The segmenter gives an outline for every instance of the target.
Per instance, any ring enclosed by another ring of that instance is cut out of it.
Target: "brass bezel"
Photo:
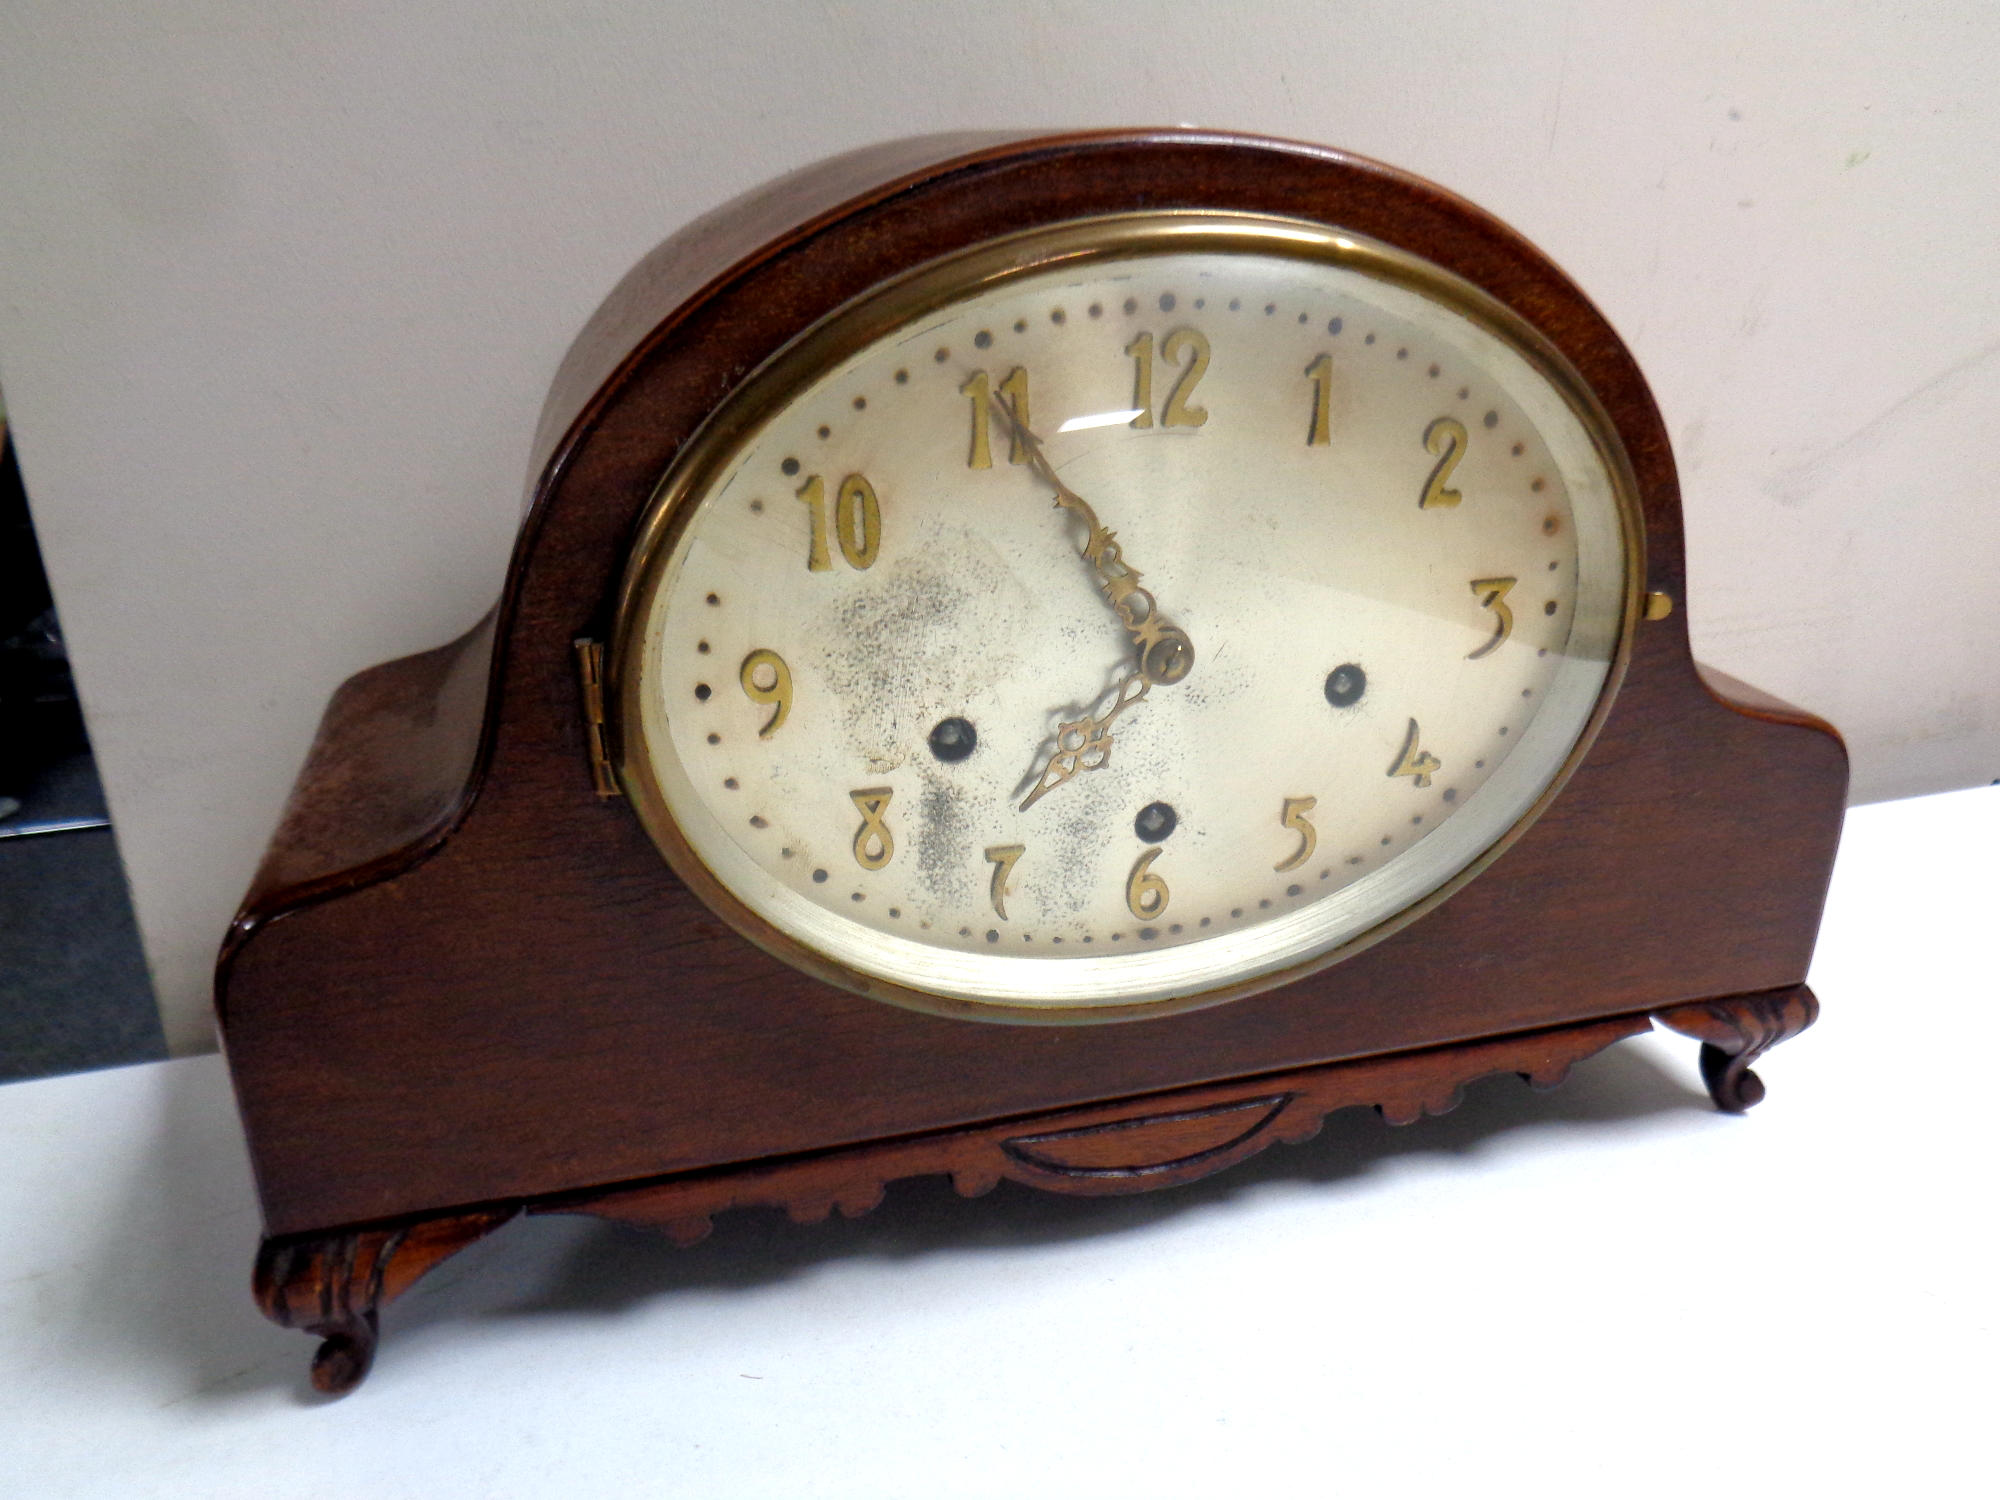
[[[1220,1004],[1293,983],[1372,946],[1429,913],[1491,866],[1553,802],[1592,747],[1623,681],[1645,592],[1645,531],[1636,477],[1615,424],[1590,386],[1553,344],[1513,308],[1432,261],[1366,236],[1297,217],[1203,210],[1159,210],[1083,217],[1021,231],[939,258],[888,279],[809,325],[721,400],[673,460],[648,502],[619,589],[606,678],[611,752],[619,781],[639,820],[674,871],[707,906],[755,946],[814,977],[865,996],[936,1015],[1013,1024],[1081,1025],[1164,1016]],[[639,630],[645,607],[696,505],[744,438],[812,378],[896,329],[986,289],[1055,266],[1187,251],[1254,252],[1340,264],[1429,296],[1511,346],[1551,384],[1589,435],[1611,480],[1625,562],[1618,633],[1595,706],[1559,768],[1531,806],[1487,847],[1433,890],[1367,929],[1295,964],[1204,990],[1127,1004],[1037,1008],[926,992],[858,971],[792,938],[753,911],[714,875],[683,837],[641,744],[638,686]]]

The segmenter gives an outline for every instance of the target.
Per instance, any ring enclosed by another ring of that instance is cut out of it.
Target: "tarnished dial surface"
[[[614,655],[622,781],[679,871],[753,939],[857,989],[995,1015],[1083,1013],[1240,993],[1358,941],[1462,879],[1538,809],[1594,725],[1633,613],[1634,511],[1621,453],[1575,377],[1509,314],[1440,270],[1369,242],[1288,221],[1154,214],[1057,227],[927,268],[851,305],[794,344],[725,405],[664,479],[627,579]]]

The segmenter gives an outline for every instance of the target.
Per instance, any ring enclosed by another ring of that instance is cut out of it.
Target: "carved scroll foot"
[[[357,1387],[370,1370],[379,1337],[379,1308],[405,1291],[432,1268],[515,1216],[513,1209],[458,1215],[399,1226],[265,1240],[260,1249],[253,1282],[259,1307],[276,1323],[318,1336],[322,1341],[311,1363],[311,1382],[318,1391],[338,1397]]]
[[[1749,1065],[1767,1049],[1807,1028],[1818,1017],[1818,1001],[1806,985],[1680,1006],[1657,1013],[1655,1019],[1667,1028],[1701,1041],[1700,1070],[1717,1108],[1739,1114],[1763,1100],[1765,1085]]]

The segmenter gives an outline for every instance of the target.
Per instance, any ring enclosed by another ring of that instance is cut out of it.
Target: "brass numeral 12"
[[[1190,326],[1172,330],[1160,346],[1160,360],[1171,365],[1181,365],[1183,355],[1188,356],[1160,414],[1160,426],[1199,428],[1209,419],[1207,409],[1191,405],[1190,397],[1209,366],[1212,350],[1206,336]],[[1155,341],[1151,333],[1140,333],[1123,350],[1134,362],[1134,387],[1133,406],[1138,409],[1129,426],[1144,429],[1154,426],[1152,368]]]

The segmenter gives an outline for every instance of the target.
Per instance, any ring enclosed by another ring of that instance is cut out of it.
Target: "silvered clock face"
[[[803,337],[731,397],[664,479],[627,580],[615,652],[623,780],[666,855],[738,928],[797,963],[887,998],[1007,1015],[1108,1012],[1245,993],[1387,930],[1481,867],[1550,795],[1602,711],[1635,599],[1633,503],[1621,453],[1574,376],[1512,315],[1433,266],[1321,227],[1227,215],[1138,215],[1059,226],[934,265],[852,305]]]

